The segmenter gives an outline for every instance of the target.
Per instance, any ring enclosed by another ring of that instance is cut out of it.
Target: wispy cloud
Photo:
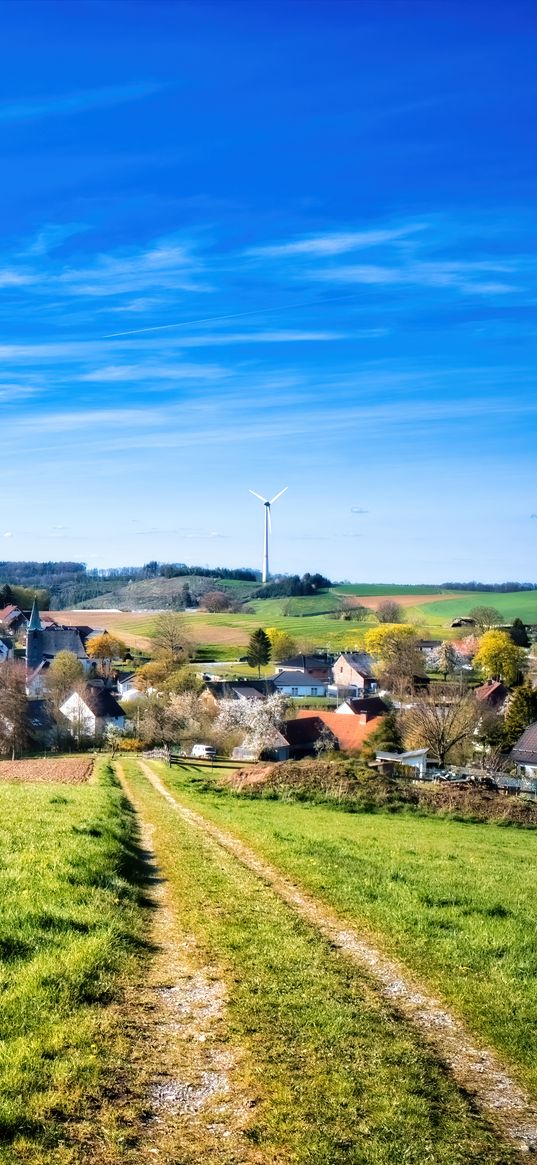
[[[186,245],[163,240],[147,249],[123,256],[111,255],[99,255],[94,263],[84,268],[68,268],[57,277],[57,283],[76,295],[93,297],[114,296],[126,293],[141,292],[152,289],[165,290],[209,291],[210,287],[194,279],[192,275],[200,270],[201,265]]]
[[[378,285],[398,285],[411,284],[429,287],[451,287],[464,291],[482,294],[509,293],[518,290],[516,286],[499,280],[489,281],[476,280],[472,277],[484,272],[509,273],[513,271],[512,265],[492,262],[429,262],[425,261],[396,266],[378,264],[352,265],[321,268],[307,272],[310,279],[317,281],[339,283]]]
[[[78,377],[81,382],[112,383],[139,381],[149,383],[153,380],[162,380],[179,381],[184,379],[205,380],[212,381],[221,379],[228,374],[226,369],[216,365],[188,364],[167,365],[141,364],[129,364],[111,365],[88,372]]]
[[[265,245],[248,249],[245,254],[249,256],[270,257],[280,257],[301,255],[322,257],[336,255],[360,249],[373,247],[397,241],[427,228],[427,223],[418,223],[392,229],[378,229],[341,233],[329,233],[273,245]]]
[[[51,96],[5,100],[0,103],[0,122],[9,122],[32,121],[52,117],[62,117],[109,107],[134,100],[138,100],[163,90],[163,85],[150,82],[142,82],[119,86],[110,86]]]

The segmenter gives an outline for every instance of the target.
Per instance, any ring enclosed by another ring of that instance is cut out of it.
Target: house
[[[507,687],[500,681],[489,679],[482,685],[474,690],[474,696],[483,704],[490,709],[496,710],[500,710],[503,706],[509,694]]]
[[[101,737],[109,725],[113,725],[119,728],[123,728],[125,724],[125,713],[107,688],[98,683],[86,685],[82,693],[75,692],[60,706],[60,712],[69,722],[75,736]]]
[[[257,680],[237,678],[237,680],[217,681],[208,681],[205,687],[201,697],[208,708],[217,709],[220,701],[225,699],[258,701],[269,695],[275,694],[276,689],[272,680]]]
[[[522,769],[525,776],[533,779],[537,778],[537,722],[533,722],[523,733],[511,751],[510,756],[512,760],[516,763],[518,770]]]
[[[0,623],[4,625],[12,634],[16,634],[21,628],[25,628],[27,624],[27,619],[25,615],[17,605],[10,604],[0,610]]]
[[[118,675],[116,681],[116,687],[120,698],[124,697],[128,694],[135,692],[141,694],[135,683],[135,672],[131,672],[126,674]]]
[[[332,671],[333,657],[326,653],[315,653],[313,654],[297,655],[281,660],[277,671],[305,671],[316,679],[326,683],[330,682],[332,678]]]
[[[262,745],[254,736],[245,736],[241,744],[232,750],[232,758],[239,760],[257,760],[261,759],[277,761],[284,761],[289,759],[290,753],[289,743],[286,738],[278,729],[274,727],[269,738],[264,734]]]
[[[360,749],[366,739],[380,724],[382,717],[376,716],[368,720],[365,713],[358,715],[341,715],[336,712],[330,712],[322,710],[312,712],[304,709],[298,712],[295,718],[287,721],[284,730],[291,749],[291,755],[298,756],[313,752],[315,742],[328,733],[334,742],[334,747],[342,751],[354,751]]]
[[[13,658],[13,644],[12,640],[9,636],[3,635],[0,638],[0,663]]]
[[[418,650],[425,654],[426,654],[430,651],[436,650],[440,645],[441,640],[423,639],[418,639],[416,642],[416,646]]]
[[[297,670],[282,671],[273,676],[272,680],[276,690],[287,697],[305,697],[326,696],[327,683],[317,679],[307,671],[296,669]]]
[[[338,692],[343,690],[354,696],[363,695],[368,692],[377,690],[378,686],[373,673],[373,662],[371,656],[364,652],[342,653],[336,660],[332,668],[333,683]]]
[[[475,620],[471,617],[460,617],[453,620],[450,625],[453,628],[468,626],[475,626]]]
[[[337,715],[365,715],[367,721],[372,718],[386,714],[390,710],[388,705],[380,696],[370,696],[372,697],[352,698],[348,698],[336,709]]]
[[[427,768],[427,760],[428,748],[423,748],[399,753],[390,751],[377,751],[375,755],[377,764],[379,768],[393,770],[394,767],[401,766],[415,770],[419,779],[425,779]]]

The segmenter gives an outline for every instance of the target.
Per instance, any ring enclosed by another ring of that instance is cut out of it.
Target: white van
[[[191,757],[201,759],[212,759],[217,755],[215,747],[211,745],[202,743],[198,743],[193,746],[191,752]]]

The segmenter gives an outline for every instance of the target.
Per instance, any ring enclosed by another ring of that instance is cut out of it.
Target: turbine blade
[[[249,489],[248,493],[249,492],[255,496],[264,503],[268,500],[260,495],[255,491]]]
[[[277,495],[271,499],[270,504],[272,504],[281,497],[284,492],[289,488],[286,485]]]

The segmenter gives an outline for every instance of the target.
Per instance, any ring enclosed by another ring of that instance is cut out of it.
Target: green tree
[[[485,606],[476,606],[470,610],[469,617],[472,618],[481,631],[485,631],[502,623],[502,614],[496,608]]]
[[[364,639],[365,650],[379,660],[382,682],[387,689],[392,690],[402,697],[407,691],[412,690],[414,676],[423,674],[424,668],[423,656],[418,647],[415,628],[408,624],[382,624],[366,632]]]
[[[514,643],[518,646],[529,649],[530,643],[525,625],[520,618],[515,618],[509,631],[509,633]]]
[[[375,729],[367,736],[361,749],[360,758],[366,761],[373,760],[377,751],[383,751],[396,752],[402,750],[403,742],[399,719],[396,712],[390,711],[381,721]]]
[[[51,662],[47,675],[47,687],[54,702],[59,706],[72,693],[83,677],[84,671],[82,663],[72,651],[64,650],[59,652]]]
[[[263,629],[260,628],[252,633],[249,642],[247,655],[247,659],[250,666],[258,668],[258,675],[260,678],[261,666],[265,666],[271,658],[271,645],[269,637]]]
[[[537,691],[527,682],[515,689],[510,698],[504,719],[504,727],[503,740],[506,747],[512,748],[526,728],[537,720]]]
[[[524,668],[526,660],[524,649],[516,645],[508,632],[497,630],[489,630],[482,637],[479,649],[474,658],[474,666],[480,669],[485,678],[500,678],[509,686],[514,685]]]

